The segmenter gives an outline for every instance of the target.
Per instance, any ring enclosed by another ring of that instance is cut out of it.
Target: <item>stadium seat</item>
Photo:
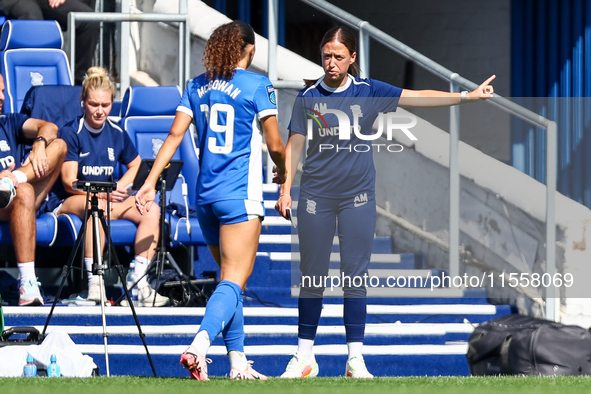
[[[71,214],[60,214],[57,219],[57,236],[55,242],[55,246],[73,246],[78,235],[83,221],[78,216]],[[111,238],[115,246],[130,246],[134,244],[135,236],[138,227],[131,221],[121,219],[112,221],[111,220],[110,226]],[[90,226],[86,231],[91,231]]]
[[[5,89],[4,113],[10,113],[19,112],[26,94],[32,86],[49,85],[73,85],[67,55],[62,49],[63,39],[61,29],[56,21],[18,20],[9,20],[3,25],[0,37],[0,72],[4,77]]]
[[[52,213],[42,213],[36,220],[36,244],[40,246],[52,246],[55,242],[57,238],[58,226],[58,221],[56,216]],[[5,245],[11,245],[13,242],[10,232],[10,226],[9,222],[0,222],[0,244]]]
[[[141,86],[132,86],[126,92],[122,102],[121,123],[130,136],[142,158],[147,159],[155,158],[171,127],[181,95],[180,89],[176,86],[145,87]],[[179,148],[173,157],[173,160],[182,160],[184,164],[181,173],[182,177],[176,182],[172,191],[168,193],[166,204],[174,203],[181,207],[185,207],[182,191],[183,178],[187,185],[188,197],[188,205],[194,207],[196,199],[196,186],[198,166],[198,159],[197,148],[195,144],[193,129],[191,128],[185,135]],[[167,220],[170,224],[171,240],[171,246],[186,245],[205,245],[202,233],[196,218],[189,218],[167,215]],[[186,226],[188,220],[190,227]]]
[[[64,125],[82,114],[81,97],[81,86],[61,85],[45,85],[31,87],[24,97],[20,112],[34,118],[50,121],[56,124],[60,130]]]

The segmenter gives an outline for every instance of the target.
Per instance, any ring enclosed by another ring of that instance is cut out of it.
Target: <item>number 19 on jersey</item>
[[[201,104],[200,109],[205,115],[209,123],[209,128],[216,133],[223,133],[224,145],[217,145],[218,141],[216,137],[209,137],[208,140],[207,146],[210,152],[217,154],[227,154],[232,152],[233,146],[234,129],[235,109],[230,104],[216,103],[211,108],[206,104]],[[225,114],[225,124],[220,124],[219,121],[222,114]]]

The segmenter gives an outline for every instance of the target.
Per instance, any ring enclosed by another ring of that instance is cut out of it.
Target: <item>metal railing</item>
[[[444,80],[449,82],[451,92],[458,92],[462,88],[470,90],[477,88],[477,84],[453,72],[404,44],[372,25],[324,0],[300,0],[303,2],[359,31],[359,44],[358,59],[364,78],[369,78],[369,41],[370,37]],[[518,117],[531,124],[546,130],[547,149],[546,164],[546,271],[553,277],[556,272],[556,236],[555,201],[557,170],[557,126],[555,122],[541,116],[496,94],[493,99],[486,102],[499,108],[503,111]],[[460,126],[460,106],[451,106],[450,111],[450,189],[449,246],[450,276],[459,275],[460,250],[459,234],[460,194],[460,179],[458,155]],[[302,81],[277,80],[277,0],[268,0],[269,53],[268,64],[269,77],[276,88],[287,88],[296,89],[304,87]],[[558,314],[556,290],[552,285],[546,288],[546,318],[557,321]]]
[[[69,55],[72,79],[74,80],[76,51],[75,52],[76,34],[75,23],[80,22],[121,22],[121,45],[120,54],[121,58],[120,69],[120,91],[122,95],[130,85],[129,66],[129,43],[130,35],[129,22],[179,22],[179,72],[178,70],[179,85],[183,88],[186,81],[190,75],[189,64],[190,66],[190,37],[189,16],[186,9],[186,1],[181,1],[181,10],[182,12],[178,14],[156,13],[141,13],[137,14],[123,13],[72,12],[68,14]],[[122,1],[127,4],[127,11],[129,11],[129,0]],[[185,10],[182,6],[184,2]]]

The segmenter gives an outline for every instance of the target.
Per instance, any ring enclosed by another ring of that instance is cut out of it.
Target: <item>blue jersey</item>
[[[109,120],[104,123],[101,131],[91,129],[81,116],[64,126],[61,131],[61,137],[66,142],[68,150],[65,161],[78,161],[78,180],[112,181],[117,163],[128,165],[139,155],[127,133],[117,124]]]
[[[262,201],[262,134],[259,121],[268,116],[277,114],[275,93],[270,81],[266,76],[237,68],[231,80],[216,79],[210,80],[203,74],[190,81],[184,92],[177,111],[185,113],[192,117],[197,130],[200,161],[200,168],[197,184],[197,204],[208,204],[216,201],[238,199]]]
[[[0,171],[7,169],[10,165],[15,164],[15,168],[19,167],[23,160],[24,156],[24,144],[32,142],[26,140],[22,130],[23,125],[28,118],[25,114],[14,114],[0,115]]]
[[[303,169],[301,188],[309,194],[326,198],[344,198],[353,197],[364,192],[373,192],[375,188],[375,170],[373,162],[371,133],[374,123],[381,113],[391,112],[396,110],[402,89],[377,80],[361,79],[348,75],[346,85],[335,89],[329,87],[320,79],[310,86],[300,91],[294,105],[289,130],[296,133],[307,135],[308,141],[307,157]]]

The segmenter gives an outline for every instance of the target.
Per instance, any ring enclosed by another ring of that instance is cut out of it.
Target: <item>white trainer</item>
[[[19,300],[19,306],[34,306],[43,305],[44,303],[43,297],[41,296],[39,286],[42,284],[37,281],[37,277],[33,279],[23,280],[20,281],[19,292],[20,293]]]
[[[88,290],[88,294],[86,298],[89,301],[93,301],[97,303],[98,304],[100,304],[100,298],[101,300],[100,293],[100,287],[99,282],[95,282],[95,283],[90,284]]]
[[[253,361],[249,359],[248,365],[246,370],[241,370],[237,368],[231,368],[229,376],[230,380],[267,380],[268,377],[260,373],[252,368]]]
[[[147,282],[144,286],[138,288],[138,306],[143,307],[153,307],[151,306],[160,307],[165,306],[169,304],[169,298],[161,295],[156,292]]]
[[[100,287],[99,282],[97,282],[90,285],[89,284],[88,294],[86,298],[87,301],[92,301],[96,303],[98,305],[100,305]],[[107,298],[106,292],[107,291],[103,288],[105,299],[105,305],[109,306],[110,304]]]
[[[362,356],[357,356],[351,358],[347,360],[346,369],[346,376],[354,378],[361,378],[370,379],[374,377],[368,370],[366,366],[365,362]]]
[[[314,358],[310,358],[300,355],[296,353],[289,362],[284,373],[279,378],[309,378],[316,377],[319,371],[319,367]]]
[[[2,178],[0,181],[0,208],[4,208],[8,207],[16,195],[16,190],[14,184],[10,178]]]

